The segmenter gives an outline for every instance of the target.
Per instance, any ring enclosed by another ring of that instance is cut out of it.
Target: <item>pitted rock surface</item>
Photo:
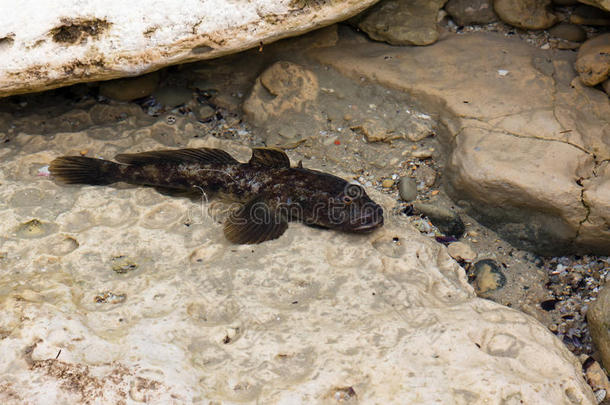
[[[181,402],[266,403],[338,403],[348,400],[364,403],[499,403],[506,402],[595,404],[591,391],[582,378],[580,364],[561,342],[532,317],[475,296],[461,268],[448,255],[444,247],[421,235],[404,218],[389,216],[383,229],[368,235],[349,235],[292,224],[282,238],[255,246],[234,246],[225,240],[216,218],[209,216],[213,203],[165,196],[146,188],[128,187],[60,186],[38,173],[54,157],[72,152],[80,141],[92,156],[111,158],[115,153],[166,147],[154,138],[167,129],[156,123],[143,128],[127,121],[105,126],[118,134],[114,141],[96,139],[87,132],[57,133],[52,137],[22,133],[1,150],[4,171],[0,172],[0,349],[0,400],[4,403],[31,401],[37,403],[74,403],[136,401],[155,403]],[[242,161],[249,156],[248,148],[228,140],[194,138],[197,128],[178,119],[172,146],[221,147]],[[18,232],[20,225],[35,220],[27,226],[36,231],[42,224],[44,231],[31,238]],[[389,211],[394,202],[373,189],[370,195]],[[335,165],[312,167],[341,174]]]

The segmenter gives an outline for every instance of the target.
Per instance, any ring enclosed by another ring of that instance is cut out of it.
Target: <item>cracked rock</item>
[[[446,150],[448,158],[442,178],[449,195],[471,215],[494,230],[517,247],[552,255],[571,252],[609,254],[610,250],[610,203],[607,165],[599,162],[610,161],[610,105],[604,92],[582,85],[572,69],[576,56],[570,51],[546,51],[532,47],[520,41],[489,34],[475,33],[446,38],[431,47],[389,48],[373,43],[359,45],[356,51],[346,51],[344,45],[317,51],[315,57],[352,77],[363,78],[419,96],[428,113],[438,114],[447,131],[438,131],[437,138]],[[474,58],[483,51],[485,58]]]

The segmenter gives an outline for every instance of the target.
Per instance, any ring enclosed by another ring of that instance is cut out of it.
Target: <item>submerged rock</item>
[[[554,25],[558,20],[556,16],[550,12],[550,8],[551,0],[494,0],[494,10],[503,21],[518,28],[527,29],[545,29]]]
[[[62,233],[68,226],[80,246],[57,260],[41,262],[38,247],[57,240],[57,232],[40,238],[3,241],[2,278],[11,294],[0,294],[0,401],[46,403],[119,402],[128,398],[156,403],[186,402],[261,403],[323,403],[331,399],[369,403],[457,403],[479,398],[496,403],[509,402],[515,397],[526,403],[570,403],[593,404],[593,395],[582,376],[580,364],[559,340],[533,318],[490,301],[476,298],[461,269],[436,242],[419,234],[403,216],[390,216],[378,232],[360,235],[316,229],[294,222],[280,239],[249,247],[228,244],[205,202],[164,196],[145,188],[59,187],[47,179],[24,174],[6,177],[27,162],[31,153],[18,146],[3,156],[0,195],[0,235],[9,234],[18,224],[16,212],[25,208],[6,204],[26,182],[48,193],[49,204],[67,197],[71,202],[55,220]],[[239,143],[212,137],[194,138],[197,129],[184,126],[184,136],[171,147],[218,147],[243,158],[249,150]],[[146,150],[158,143],[150,136],[150,126],[130,132],[129,141],[118,152]],[[107,157],[106,142],[92,138],[88,130],[79,134],[94,155]],[[71,144],[56,143],[57,138],[35,136],[40,145],[58,155],[66,153]],[[395,199],[368,188],[371,197],[390,211]],[[309,159],[311,168],[338,173],[332,163]],[[76,214],[81,228],[71,229]],[[422,380],[435,380],[435,385],[421,385]],[[129,124],[115,123],[113,129]]]
[[[416,211],[427,216],[436,227],[447,236],[452,236],[459,239],[465,232],[465,226],[458,213],[438,203],[426,203],[417,201],[414,205]]]
[[[418,96],[427,112],[437,114],[448,130],[437,132],[437,138],[447,148],[448,158],[442,177],[449,195],[470,214],[516,246],[550,255],[571,252],[610,253],[610,204],[607,162],[610,157],[610,138],[608,134],[610,110],[607,94],[581,85],[575,78],[573,68],[574,52],[562,52],[555,54],[532,47],[525,43],[491,34],[466,34],[447,38],[431,47],[392,48],[378,43],[361,44],[350,49],[344,44],[316,51],[313,56],[354,78],[365,78]],[[486,58],[478,58],[482,51]]]
[[[415,179],[405,176],[400,178],[398,187],[399,191],[400,198],[407,202],[415,200],[417,197],[417,185]]]
[[[549,29],[549,33],[551,36],[569,41],[578,42],[584,42],[587,38],[586,32],[580,27],[577,25],[565,23],[561,23]]]
[[[243,104],[243,108],[245,115],[252,124],[259,127],[265,127],[268,132],[273,134],[278,133],[284,138],[296,140],[318,132],[321,126],[313,116],[315,112],[315,102],[318,97],[319,89],[319,84],[315,73],[295,63],[284,61],[274,63],[257,78],[250,94]],[[291,121],[291,133],[287,133],[282,122]],[[278,120],[282,115],[282,121]],[[272,138],[276,142],[280,141]]]
[[[100,88],[99,90],[101,95],[119,101],[130,101],[148,96],[153,93],[157,87],[159,82],[160,76],[158,72],[153,72],[153,73],[133,78],[120,79],[107,81],[100,84]]]
[[[394,0],[383,0],[357,18],[359,28],[368,34],[372,39],[386,42],[393,45],[428,45],[434,43],[439,37],[436,26],[438,13],[444,4],[446,0],[412,0],[408,1]]]
[[[610,25],[610,13],[602,10],[598,8],[585,5],[579,5],[570,16],[570,22],[576,24],[600,26],[606,26]]]
[[[473,24],[487,24],[496,21],[498,19],[493,9],[493,0],[449,0],[445,6],[445,9],[457,24],[461,26]]]
[[[506,284],[506,277],[497,263],[491,259],[486,259],[475,262],[474,266],[474,283],[475,290],[479,296],[486,297],[492,292],[501,288]]]

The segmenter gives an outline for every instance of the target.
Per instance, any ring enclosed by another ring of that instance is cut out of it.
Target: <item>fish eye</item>
[[[345,195],[341,198],[344,204],[348,205],[352,203],[353,199],[352,197]]]

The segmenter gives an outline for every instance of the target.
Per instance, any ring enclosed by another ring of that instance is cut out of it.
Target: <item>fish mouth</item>
[[[360,224],[352,228],[351,227],[351,231],[356,232],[370,232],[379,227],[383,225],[384,222],[383,215],[369,215],[362,218],[358,221]]]

